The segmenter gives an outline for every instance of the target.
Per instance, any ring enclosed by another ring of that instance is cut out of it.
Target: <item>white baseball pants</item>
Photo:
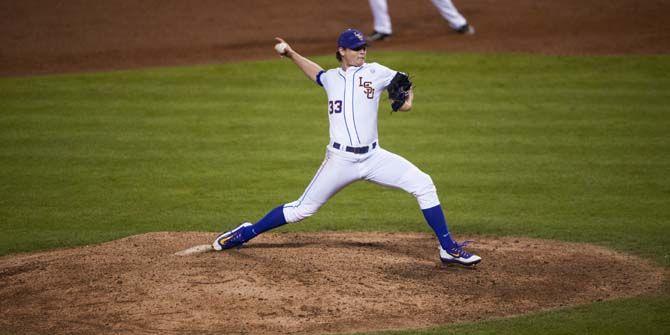
[[[420,170],[405,158],[378,147],[365,154],[355,154],[335,149],[329,145],[323,163],[302,195],[298,200],[284,205],[283,212],[286,222],[298,222],[312,215],[333,196],[344,187],[358,180],[365,180],[381,185],[401,189],[415,196],[421,209],[431,208],[440,204],[433,181],[430,176]]]
[[[388,10],[387,0],[368,0],[372,11],[374,23],[374,30],[381,33],[390,34],[392,33],[392,28],[391,21]],[[466,19],[460,14],[454,5],[451,0],[431,0],[433,4],[438,10],[440,14],[449,24],[452,29],[457,29],[463,26],[467,23]]]

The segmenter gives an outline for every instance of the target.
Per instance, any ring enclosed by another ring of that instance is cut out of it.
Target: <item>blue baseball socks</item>
[[[431,208],[421,210],[427,222],[437,236],[438,239],[443,249],[448,250],[452,248],[455,244],[449,233],[446,220],[442,209],[440,204]]]
[[[242,236],[245,242],[251,239],[264,232],[278,227],[283,225],[287,223],[284,216],[283,211],[284,205],[280,205],[272,210],[256,223],[249,227],[246,227],[242,232]]]
[[[440,204],[431,208],[425,209],[422,210],[425,219],[436,235],[443,249],[447,250],[453,247],[455,243],[452,239],[449,233],[446,220]],[[245,242],[252,239],[258,235],[269,230],[279,227],[287,223],[283,213],[283,205],[280,205],[272,210],[256,223],[249,227],[246,227],[242,232],[242,236]]]

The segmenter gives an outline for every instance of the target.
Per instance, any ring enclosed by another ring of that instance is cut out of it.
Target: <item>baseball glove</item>
[[[393,78],[387,88],[389,95],[389,99],[392,99],[391,106],[393,111],[395,112],[399,110],[404,104],[408,96],[410,88],[413,87],[408,75],[402,72],[398,72]]]

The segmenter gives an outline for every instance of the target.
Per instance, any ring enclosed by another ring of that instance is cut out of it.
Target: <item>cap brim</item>
[[[363,41],[359,43],[357,43],[347,48],[351,49],[355,49],[363,46],[368,46],[368,45],[367,41]]]

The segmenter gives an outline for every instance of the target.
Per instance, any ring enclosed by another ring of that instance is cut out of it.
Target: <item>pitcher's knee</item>
[[[299,222],[306,218],[311,216],[317,212],[320,206],[310,203],[296,201],[285,205],[283,211],[286,222],[291,223]]]
[[[440,204],[439,199],[437,195],[437,191],[432,179],[428,174],[421,172],[418,178],[417,186],[413,194],[417,199],[421,208],[423,209],[430,208],[436,206]]]
[[[418,197],[422,195],[427,194],[432,192],[436,192],[436,188],[431,177],[427,174],[423,172],[419,172],[416,177],[415,181],[415,185],[414,189],[412,193]]]

